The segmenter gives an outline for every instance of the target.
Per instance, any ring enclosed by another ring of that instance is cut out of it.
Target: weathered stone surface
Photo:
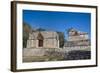
[[[82,50],[81,49],[90,47],[91,43],[90,39],[89,38],[88,33],[84,32],[77,31],[76,29],[70,29],[68,32],[68,36],[67,40],[64,45],[64,48],[67,48],[73,50],[75,49],[76,51],[76,47],[78,50]]]
[[[34,32],[29,34],[29,39],[27,41],[27,48],[38,48],[42,47],[47,48],[59,48],[59,36],[57,32],[49,31],[36,31]],[[39,46],[39,40],[42,40],[43,45],[41,46]],[[41,35],[42,36],[39,35],[40,33]],[[43,38],[40,38],[41,37]]]
[[[46,50],[44,49],[31,48],[27,48],[23,49],[23,55],[24,57],[37,56],[43,56],[44,55]]]

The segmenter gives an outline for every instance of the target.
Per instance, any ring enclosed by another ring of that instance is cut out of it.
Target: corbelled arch
[[[42,34],[39,32],[37,37],[38,41],[38,47],[43,47],[43,42],[44,38]]]

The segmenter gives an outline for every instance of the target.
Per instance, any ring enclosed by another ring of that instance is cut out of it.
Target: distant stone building
[[[64,48],[68,49],[66,48],[71,49],[71,47],[74,51],[74,48],[78,48],[76,49],[80,48],[78,49],[85,48],[90,48],[90,40],[88,34],[89,33],[84,32],[76,31],[78,30],[71,28],[73,29],[69,29],[68,32],[68,36],[67,40],[64,45]]]
[[[27,41],[27,48],[59,48],[59,34],[57,32],[51,31],[33,31],[33,32],[29,34],[29,39]]]

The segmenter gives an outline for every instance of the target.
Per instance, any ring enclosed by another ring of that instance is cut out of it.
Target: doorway
[[[37,38],[38,40],[38,47],[43,47],[43,39],[44,39],[41,33],[39,33]]]

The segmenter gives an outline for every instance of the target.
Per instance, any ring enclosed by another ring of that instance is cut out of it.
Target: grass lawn
[[[53,61],[62,60],[63,58],[64,57],[51,56],[33,56],[29,57],[23,57],[23,62],[38,62],[49,61]]]

